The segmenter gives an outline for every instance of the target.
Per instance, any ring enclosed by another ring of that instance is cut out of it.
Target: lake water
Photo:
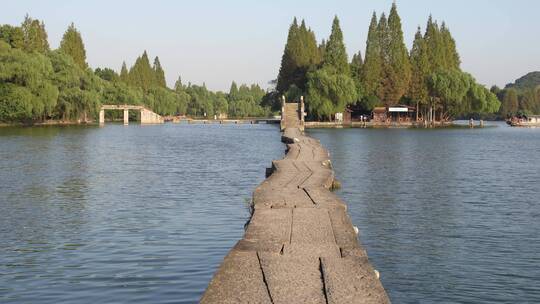
[[[223,257],[243,234],[243,226],[249,216],[247,202],[271,161],[282,157],[284,148],[276,125],[196,125],[126,126],[110,124],[103,128],[85,127],[0,128],[0,303],[192,303],[198,300]],[[343,187],[338,193],[346,200],[353,223],[360,228],[361,239],[393,303],[539,303],[540,296],[540,130],[507,128],[502,124],[495,128],[419,130],[377,129],[309,130],[309,134],[319,139],[331,151],[334,167]]]
[[[540,129],[511,128],[499,123],[497,127],[478,129],[439,129],[433,130],[373,129],[309,130],[310,135],[318,138],[330,150],[337,177],[342,183],[342,189],[338,192],[347,202],[353,223],[360,228],[360,240],[366,248],[371,261],[380,272],[383,284],[394,303],[540,303]]]
[[[128,126],[108,124],[104,128],[86,127],[0,128],[0,303],[192,303],[197,302],[223,257],[243,234],[243,226],[249,217],[248,202],[255,187],[264,179],[265,167],[269,167],[272,159],[281,158],[284,150],[277,125],[192,125]]]

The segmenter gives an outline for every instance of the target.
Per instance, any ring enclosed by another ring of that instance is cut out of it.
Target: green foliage
[[[287,91],[292,84],[303,90],[305,89],[306,73],[314,66],[320,64],[321,58],[314,32],[306,26],[304,20],[299,27],[295,18],[289,29],[287,41],[282,58],[280,70],[277,80],[277,90],[283,93]]]
[[[53,67],[54,73],[51,79],[53,84],[58,88],[59,92],[58,101],[55,116],[64,120],[80,119],[84,119],[89,116],[95,116],[97,113],[101,104],[99,98],[103,84],[101,79],[90,71],[84,70],[74,61],[72,57],[59,50],[50,52],[50,60]]]
[[[228,104],[229,116],[234,117],[241,117],[239,118],[258,116],[266,116],[270,115],[270,111],[269,107],[264,107],[260,104],[262,100],[267,93],[257,85],[246,86],[248,85],[241,85],[238,89],[237,84],[233,82],[228,96]]]
[[[129,83],[129,74],[126,63],[124,61],[121,68],[121,71],[119,76],[121,81],[125,83]]]
[[[95,72],[94,70],[95,75],[99,77],[104,80],[112,82],[116,82],[120,81],[120,77],[113,69],[107,68],[96,68]]]
[[[355,84],[351,77],[346,74],[339,73],[334,67],[328,66],[308,74],[307,91],[306,105],[308,113],[311,117],[319,119],[330,118],[335,113],[344,111],[346,106],[357,100],[358,96]]]
[[[249,86],[243,85],[229,94],[208,91],[205,86],[183,86],[179,77],[174,90],[167,88],[164,70],[157,56],[150,67],[147,52],[143,53],[129,71],[124,61],[120,74],[109,68],[98,68],[94,71],[87,68],[85,51],[81,36],[72,23],[65,33],[59,49],[53,51],[49,50],[44,24],[27,16],[21,27],[6,25],[0,26],[0,121],[7,122],[27,121],[32,122],[48,119],[81,120],[96,118],[101,104],[124,104],[145,105],[159,114],[166,115],[188,114],[200,116],[206,113],[209,118],[213,115],[227,114],[240,117],[270,115],[270,106],[260,105],[266,92],[256,85]],[[318,49],[313,35],[313,48]],[[120,115],[112,112],[111,116]],[[306,32],[314,34],[303,27]],[[233,106],[228,106],[232,100]]]
[[[513,83],[509,84],[505,87],[506,89],[513,88],[519,91],[530,89],[534,89],[538,86],[540,85],[540,71],[535,71],[537,72],[531,72],[523,76],[518,79]]]
[[[46,53],[49,49],[48,37],[46,32],[44,23],[33,19],[26,15],[21,27],[23,35],[23,46],[25,51],[29,52],[33,52]]]
[[[395,3],[393,3],[388,20],[388,30],[382,33],[387,35],[387,38],[382,40],[386,41],[387,46],[384,58],[385,73],[387,80],[383,82],[385,101],[388,105],[397,104],[408,89],[411,76],[411,65],[409,59],[408,52],[404,42],[402,29],[401,20],[397,12],[397,8]]]
[[[51,114],[56,104],[58,95],[58,90],[49,80],[54,72],[51,64],[47,57],[41,54],[28,54],[19,49],[14,49],[5,42],[0,41],[0,121],[21,121],[38,119],[44,116]]]
[[[79,32],[75,27],[74,23],[71,24],[66,31],[63,36],[62,40],[60,44],[60,50],[66,54],[72,57],[75,63],[82,69],[86,69],[88,65],[87,66],[86,59],[86,52],[82,38]]]
[[[501,90],[500,89],[496,92],[497,96],[501,102],[501,105],[499,115],[504,118],[520,114],[540,114],[540,72],[531,72],[521,77],[514,82],[506,85],[505,89]]]
[[[358,53],[354,54],[351,60],[350,67],[350,74],[353,79],[358,82],[362,81],[361,80],[361,77],[363,65],[363,61],[362,56],[360,50]]]
[[[134,65],[130,68],[128,79],[128,83],[133,86],[141,88],[146,92],[151,88],[155,86],[155,73],[150,64],[146,50],[143,55],[137,58]]]
[[[361,79],[365,92],[366,97],[372,100],[377,94],[381,82],[382,74],[382,65],[381,46],[378,31],[378,23],[376,14],[374,12],[369,27],[368,36],[366,44],[365,60],[361,75]]]
[[[21,49],[24,48],[24,34],[21,27],[16,27],[9,25],[3,25],[1,26],[0,27],[0,41],[3,41],[10,45],[13,48],[17,48]]]
[[[325,48],[325,53],[323,59],[323,68],[333,68],[337,74],[341,74],[350,75],[350,70],[348,62],[348,57],[346,52],[345,45],[343,39],[343,35],[340,27],[339,20],[336,15],[333,21],[331,33]]]
[[[153,69],[155,74],[155,85],[160,87],[165,88],[166,86],[165,73],[162,67],[158,57],[156,57],[154,61]]]
[[[421,33],[420,27],[418,28],[410,54],[410,59],[412,67],[412,73],[409,88],[408,97],[418,106],[427,104],[428,100],[428,89],[426,79],[429,73],[429,62],[427,45]]]
[[[476,81],[470,74],[462,72],[456,69],[443,70],[442,69],[432,74],[428,77],[428,86],[433,100],[432,105],[440,110],[441,115],[448,117],[452,117],[469,113],[494,113],[499,111],[500,103],[495,95],[486,88],[476,83]]]

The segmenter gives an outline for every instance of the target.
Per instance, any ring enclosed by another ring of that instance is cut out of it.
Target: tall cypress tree
[[[359,52],[354,54],[351,60],[350,67],[350,73],[354,80],[356,81],[360,81],[362,72],[363,62],[362,56],[360,50]]]
[[[297,34],[299,30],[297,20],[295,17],[293,21],[289,28],[288,36],[284,51],[281,62],[281,65],[277,81],[276,89],[280,92],[284,93],[289,87],[293,81],[294,73],[296,68],[296,64],[292,52],[293,45],[297,38]]]
[[[35,52],[44,53],[50,50],[49,45],[48,38],[44,23],[33,19],[27,14],[21,26],[23,32],[24,40],[24,50],[28,52]]]
[[[365,92],[368,97],[372,97],[377,96],[377,92],[380,85],[382,69],[382,64],[381,47],[378,32],[378,23],[376,13],[374,12],[370,23],[366,45],[365,58],[361,75],[361,79],[364,86]]]
[[[391,87],[390,79],[388,73],[390,69],[389,66],[390,46],[388,22],[385,14],[382,12],[377,28],[377,33],[380,50],[380,55],[381,69],[378,88],[377,95],[380,101],[387,105],[389,104],[389,98],[388,98]]]
[[[237,84],[233,81],[230,88],[229,93],[229,99],[230,101],[234,101],[238,100],[239,96],[239,92]]]
[[[439,27],[437,23],[433,21],[432,16],[429,17],[424,37],[428,50],[428,55],[430,66],[430,73],[434,72],[440,69],[445,68],[445,59],[444,50]]]
[[[163,69],[161,65],[158,57],[156,55],[154,62],[153,69],[155,76],[155,82],[156,86],[162,87],[166,87],[166,83],[165,74]]]
[[[428,97],[428,89],[426,79],[429,73],[429,62],[427,46],[425,41],[422,35],[420,27],[418,27],[410,54],[410,59],[412,67],[412,75],[410,83],[408,96],[410,97],[417,107],[417,114],[418,116],[419,106],[427,103]]]
[[[346,52],[345,45],[343,39],[343,35],[340,27],[339,20],[336,15],[333,21],[331,33],[326,46],[325,54],[323,60],[323,67],[333,67],[338,74],[344,74],[349,75],[350,71],[348,61],[348,57]]]
[[[74,23],[72,22],[64,34],[62,40],[60,44],[60,50],[66,54],[73,58],[74,61],[80,68],[85,69],[87,68],[86,57],[86,53],[83,41],[81,36],[79,32],[75,27]]]
[[[122,65],[122,66],[120,74],[120,80],[123,82],[128,83],[129,81],[129,74],[126,63],[125,64],[125,60]]]
[[[146,51],[144,51],[143,55],[137,58],[136,62],[130,70],[129,75],[129,80],[130,84],[141,88],[145,91],[147,91],[152,87],[154,83],[155,77],[154,71],[150,65],[148,56]]]
[[[293,85],[301,90],[305,90],[306,74],[310,67],[319,64],[321,59],[314,32],[306,26],[304,19],[299,27],[295,18],[290,27],[287,41],[282,59],[281,66],[277,82],[277,90],[283,94]]]
[[[324,56],[326,49],[326,43],[325,39],[322,39],[322,40],[318,47],[319,54],[319,58],[324,58]]]
[[[445,67],[451,69],[460,69],[460,57],[457,51],[455,41],[445,23],[443,22],[441,26],[440,32],[441,38],[441,42],[443,46],[445,63]]]
[[[388,54],[386,66],[387,69],[386,74],[388,78],[386,98],[387,98],[389,103],[398,103],[407,90],[411,76],[411,65],[409,59],[408,52],[404,42],[401,20],[398,14],[396,4],[393,2],[388,21],[388,30],[386,34],[388,35]]]

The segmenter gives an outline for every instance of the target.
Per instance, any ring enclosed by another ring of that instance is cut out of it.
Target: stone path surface
[[[365,250],[361,247],[343,201],[330,191],[334,181],[334,173],[328,153],[317,140],[304,135],[301,131],[296,104],[285,104],[285,128],[281,140],[287,144],[287,153],[282,160],[273,161],[271,175],[255,189],[253,196],[253,214],[243,237],[228,254],[215,274],[202,298],[201,303],[390,303],[376,272],[369,262]]]

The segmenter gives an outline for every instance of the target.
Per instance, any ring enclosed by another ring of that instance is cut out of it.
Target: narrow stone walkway
[[[345,203],[330,190],[334,181],[334,173],[328,153],[318,141],[305,135],[300,131],[296,106],[285,106],[285,128],[281,140],[287,144],[287,153],[283,160],[273,161],[271,175],[255,189],[253,196],[253,214],[242,240],[238,242],[225,258],[201,299],[201,303],[271,303],[275,304],[294,303],[389,303],[388,297],[368,259],[365,251],[359,244],[356,233],[348,215]]]

